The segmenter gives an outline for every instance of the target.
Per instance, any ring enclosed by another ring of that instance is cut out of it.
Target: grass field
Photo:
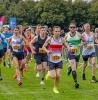
[[[35,73],[33,69],[34,65],[34,61],[29,63],[29,67],[27,71],[25,72],[24,73],[24,77],[22,77],[22,82],[23,82],[22,86],[18,86],[17,83],[17,82],[14,78],[13,80],[13,76],[15,72],[13,65],[12,68],[4,67],[2,65],[2,73],[3,79],[4,80],[0,81],[0,100],[98,100],[98,83],[90,83],[91,79],[91,67],[88,67],[86,71],[86,80],[85,81],[81,80],[81,68],[78,68],[77,71],[78,77],[78,81],[80,85],[80,88],[78,89],[77,90],[74,86],[73,80],[71,75],[69,76],[67,76],[67,62],[65,62],[63,68],[60,83],[58,89],[60,93],[58,94],[53,93],[52,88],[53,90],[53,80],[51,80],[45,81],[45,85],[40,85],[40,83],[41,77],[37,78],[35,77]],[[96,75],[98,80],[98,72]]]

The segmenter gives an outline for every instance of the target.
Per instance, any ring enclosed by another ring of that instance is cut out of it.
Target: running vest
[[[75,35],[73,36],[70,35],[70,32],[68,33],[67,40],[68,45],[71,47],[71,51],[68,51],[69,54],[74,55],[80,55],[80,47],[77,46],[81,43],[81,40],[78,35],[79,33],[76,31]]]
[[[83,46],[82,55],[91,55],[94,51],[95,53],[94,41],[94,37],[92,32],[90,32],[90,36],[88,36],[84,31],[85,38],[88,42]]]
[[[24,51],[31,50],[30,46],[28,45],[26,46],[24,46]],[[30,44],[32,38],[31,34],[29,38],[26,38]]]
[[[35,45],[36,49],[37,54],[38,53],[45,54],[46,53],[42,48],[42,47],[45,42],[47,38],[47,37],[46,35],[45,39],[41,39],[39,34],[38,36],[38,41],[36,43],[36,47]]]
[[[19,35],[17,39],[14,39],[13,35],[12,37],[12,48],[14,52],[23,52],[23,46],[22,41]]]
[[[58,38],[60,39],[57,41],[55,41],[52,37],[51,39],[51,43],[50,41],[49,49],[52,53],[49,54],[48,59],[50,62],[57,63],[61,61],[62,61],[62,38]]]
[[[2,44],[4,40],[3,41],[3,37],[1,33],[0,35],[0,50],[4,49],[3,48],[3,44]]]

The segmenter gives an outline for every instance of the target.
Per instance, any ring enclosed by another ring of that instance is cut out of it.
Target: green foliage
[[[91,0],[93,1],[89,3],[82,1],[84,0],[76,0],[73,4],[71,0],[68,0],[68,2],[65,0],[41,0],[37,2],[36,2],[33,0],[24,0],[26,1],[20,0],[0,0],[0,16],[5,15],[6,17],[6,22],[4,23],[8,23],[9,18],[12,17],[16,17],[17,19],[17,23],[20,24],[27,25],[32,24],[30,25],[35,25],[39,23],[43,25],[45,24],[46,25],[50,26],[59,25],[63,28],[67,30],[70,22],[76,22],[79,27],[83,25],[84,23],[88,22],[93,25],[91,26],[94,28],[98,26],[98,0]]]

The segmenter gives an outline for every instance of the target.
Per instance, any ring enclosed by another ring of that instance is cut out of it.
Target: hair
[[[85,23],[83,26],[85,27],[87,25],[91,25],[89,23]]]
[[[10,27],[6,26],[3,28],[7,28],[10,29],[8,28]]]
[[[69,26],[71,25],[75,25],[76,27],[76,23],[70,23]]]
[[[61,27],[59,26],[54,26],[53,28],[53,32],[56,28],[59,28],[61,31]]]
[[[39,24],[35,27],[38,28],[36,27],[41,27],[41,24]]]
[[[98,28],[95,28],[95,33],[98,32]]]
[[[19,30],[20,29],[19,26],[15,26],[14,29],[18,29]]]
[[[41,25],[41,29],[45,28],[46,30],[46,27],[42,26]]]

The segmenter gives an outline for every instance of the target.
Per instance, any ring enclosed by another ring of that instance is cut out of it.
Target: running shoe
[[[55,86],[53,89],[54,94],[55,93],[59,93],[59,92]]]
[[[92,76],[92,81],[90,82],[94,83],[98,82],[98,81],[95,76]]]
[[[49,72],[48,72],[45,77],[46,80],[49,80],[50,77]]]
[[[1,76],[0,77],[0,81],[3,80]]]
[[[11,64],[9,62],[8,67],[11,68]]]
[[[82,74],[82,80],[86,80],[85,74]]]
[[[43,80],[39,83],[42,85],[44,85],[45,84]]]
[[[26,71],[27,69],[26,65],[25,67],[24,65],[23,71]]]
[[[38,71],[36,74],[36,77],[39,77],[40,76]]]
[[[20,79],[18,82],[19,87],[21,84],[22,86],[22,83]]]
[[[79,86],[78,82],[75,82],[75,88],[79,88]]]
[[[14,79],[18,78],[17,77],[16,73],[14,76]]]
[[[3,63],[4,67],[6,66],[5,60]]]

